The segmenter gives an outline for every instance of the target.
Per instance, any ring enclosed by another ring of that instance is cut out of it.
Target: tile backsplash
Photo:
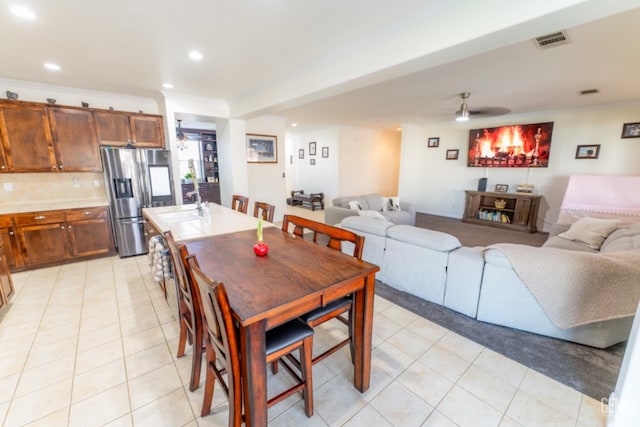
[[[10,173],[0,174],[0,200],[2,204],[58,203],[67,201],[73,203],[82,200],[106,200],[103,173],[82,173]]]

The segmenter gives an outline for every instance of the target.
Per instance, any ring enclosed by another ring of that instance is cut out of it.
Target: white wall
[[[353,127],[340,127],[339,185],[338,190],[339,196],[357,195],[377,192],[387,196],[393,196],[398,195],[398,180],[400,164],[399,148],[401,143],[399,132],[385,132],[369,129]]]
[[[569,175],[640,175],[640,139],[620,139],[623,123],[636,122],[640,119],[640,102],[604,108],[549,112],[480,120],[471,120],[462,126],[456,122],[434,126],[403,125],[399,194],[401,198],[415,203],[418,211],[432,214],[461,218],[464,210],[464,190],[476,190],[479,177],[488,177],[488,190],[492,190],[496,184],[508,184],[510,191],[514,191],[517,184],[528,182],[535,186],[535,192],[543,197],[538,219],[538,228],[546,230],[557,218]],[[530,169],[508,168],[470,168],[466,167],[469,129],[515,124],[535,123],[554,121],[549,168]],[[599,159],[575,159],[576,145],[601,144]],[[459,149],[459,160],[445,160],[446,149]],[[439,148],[428,148],[426,142],[429,137],[440,137]]]
[[[294,190],[303,190],[307,193],[324,193],[324,203],[329,203],[331,199],[337,197],[339,177],[338,172],[338,162],[340,157],[339,142],[339,128],[335,126],[300,132],[291,135],[291,145],[290,154],[286,157],[289,163],[293,155],[293,164],[290,165],[291,175],[289,191]],[[309,156],[309,142],[316,142],[316,156]],[[328,147],[330,157],[322,158],[322,147]],[[299,159],[299,149],[304,150],[304,159]],[[315,165],[311,165],[310,159],[315,159]]]
[[[255,201],[266,202],[276,206],[274,216],[274,221],[281,221],[286,204],[286,198],[285,169],[286,156],[285,151],[285,117],[270,115],[251,119],[246,121],[246,133],[253,134],[275,135],[277,139],[277,163],[246,163],[246,138],[243,134],[243,154],[247,172],[248,186],[248,192],[240,193],[249,197],[250,203],[248,214],[252,215]]]
[[[296,190],[303,190],[307,193],[323,192],[325,203],[330,204],[331,200],[339,196],[355,195],[376,192],[386,195],[397,195],[400,160],[400,136],[398,132],[384,132],[372,129],[346,126],[331,126],[312,130],[300,131],[288,135],[288,156],[293,154],[293,165],[288,168],[291,172],[288,188]],[[316,142],[316,156],[309,156],[309,142]],[[329,158],[322,158],[322,147],[329,147]],[[304,149],[304,159],[297,158],[299,149]],[[311,165],[310,159],[315,159],[315,165]]]

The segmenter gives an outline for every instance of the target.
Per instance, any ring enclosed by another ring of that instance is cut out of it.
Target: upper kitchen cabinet
[[[54,171],[58,169],[55,160],[50,126],[45,106],[42,104],[11,101],[0,101],[0,135],[2,142],[2,155],[0,155],[0,172],[23,172]]]
[[[155,148],[164,148],[164,137],[162,117],[154,115],[108,111],[94,111],[94,116],[100,145],[124,146],[128,144],[132,144],[136,147]]]
[[[69,108],[54,107],[48,109],[58,170],[63,171],[93,172],[102,170],[100,158],[96,128],[92,111]]]

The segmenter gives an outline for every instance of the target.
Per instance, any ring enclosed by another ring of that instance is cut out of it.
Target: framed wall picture
[[[246,134],[247,162],[250,163],[277,163],[277,136],[273,135],[250,134]]]
[[[430,148],[435,148],[439,146],[439,137],[431,137],[429,138],[428,139],[427,146]]]
[[[304,149],[299,149],[298,152],[298,158],[300,159],[304,159]]]
[[[506,184],[496,184],[495,187],[495,192],[507,192],[508,190],[508,185]]]
[[[470,129],[469,134],[467,167],[515,168],[548,167],[553,129],[553,122],[510,125],[489,128]]]
[[[316,142],[310,142],[309,145],[309,155],[311,156],[315,156],[316,154]]]
[[[329,147],[327,146],[323,147],[322,148],[322,157],[324,158],[328,158],[329,156]]]
[[[640,122],[636,122],[632,123],[624,123],[621,138],[640,138]]]
[[[459,151],[458,149],[448,149],[446,152],[446,160],[456,160],[458,159]]]
[[[576,151],[575,159],[596,159],[599,157],[599,153],[600,145],[578,145]]]

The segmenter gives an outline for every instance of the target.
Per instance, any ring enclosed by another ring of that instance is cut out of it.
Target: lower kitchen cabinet
[[[47,211],[23,213],[2,216],[6,222],[6,217],[11,217],[14,224],[12,231],[15,235],[16,245],[12,248],[14,263],[9,268],[14,271],[55,264],[86,258],[114,254],[115,252],[108,211],[108,207],[93,207],[91,208]],[[5,233],[8,237],[3,234],[3,241],[10,241],[11,234]]]
[[[9,268],[6,261],[6,255],[7,251],[2,241],[0,239],[0,309],[7,305],[14,292],[14,289],[10,273]]]
[[[69,233],[71,246],[71,255],[74,257],[83,257],[103,255],[109,254],[113,252],[114,248],[110,222],[107,208],[90,208],[67,211],[67,228]]]

